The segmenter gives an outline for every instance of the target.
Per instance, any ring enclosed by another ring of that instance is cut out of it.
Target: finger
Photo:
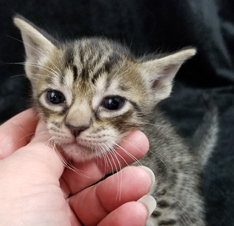
[[[129,202],[125,204],[116,209],[104,218],[98,225],[99,226],[108,226],[112,225],[117,226],[121,226],[125,225],[132,226],[145,226],[148,215],[147,209],[146,208],[142,203],[136,202]]]
[[[38,124],[35,130],[35,134],[31,142],[31,143],[38,142],[42,142],[49,141],[51,137],[49,133],[45,122],[41,120],[38,123]],[[49,142],[47,144],[49,145],[53,144]]]
[[[31,161],[36,162],[40,162],[40,164],[44,164],[45,168],[56,173],[56,177],[58,180],[61,176],[65,166],[64,165],[63,161],[61,159],[59,152],[58,147],[55,147],[53,142],[49,142],[51,137],[47,129],[45,122],[41,121],[39,121],[35,131],[35,135],[27,146],[27,149],[32,149],[31,153],[33,160]],[[29,152],[28,155],[30,155]]]
[[[52,183],[59,187],[59,179],[64,171],[64,166],[54,149],[47,145],[49,136],[46,133],[42,135],[37,135],[33,138],[31,140],[27,145],[19,149],[3,160],[1,162],[2,167],[6,170],[7,167],[11,169],[14,174],[27,175],[27,177],[20,177],[19,180],[27,179],[26,183],[30,182],[31,183],[43,183],[48,184]],[[38,128],[44,125],[39,121]]]
[[[77,171],[73,171],[69,169],[65,169],[64,173],[61,179],[61,185],[63,189],[67,192],[67,197],[71,194],[75,194],[80,191],[102,179],[105,175],[111,172],[116,171],[121,168],[133,162],[137,159],[142,158],[147,152],[149,147],[149,143],[147,138],[142,132],[138,131],[134,131],[126,137],[124,141],[120,144],[122,148],[117,148],[118,155],[112,157],[108,157],[102,159],[97,160],[99,161],[93,160],[82,163],[75,163],[74,167]],[[107,158],[110,158],[111,163],[107,161]],[[76,182],[79,181],[79,183]]]
[[[106,215],[122,205],[127,202],[136,201],[146,194],[147,194],[153,182],[152,177],[152,171],[151,175],[141,167],[127,167],[117,174],[111,176],[107,178],[99,183],[80,192],[70,198],[70,203],[71,207],[81,221],[85,225],[97,225]],[[90,217],[90,213],[92,213],[92,217]]]
[[[29,109],[17,115],[0,126],[0,159],[4,159],[10,155],[15,151],[20,148],[28,144],[34,134],[37,123],[37,117],[35,113],[34,113],[32,109]]]

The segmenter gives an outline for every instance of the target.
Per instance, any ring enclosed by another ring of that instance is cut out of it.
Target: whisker
[[[106,149],[107,148],[103,147],[103,144],[99,144],[99,146],[101,150],[101,155],[104,161],[105,165],[104,173],[105,172],[106,174],[107,170],[107,160],[106,153]]]
[[[119,153],[113,148],[112,147],[112,152],[117,161],[117,162],[119,166],[119,168],[117,176],[118,180],[117,178],[118,182],[118,192],[116,198],[117,199],[118,197],[120,201],[121,199],[121,193],[122,189],[121,191],[122,185],[122,170],[121,172],[122,166],[119,160],[117,155],[119,155]]]
[[[116,198],[117,199],[119,198],[120,201],[121,197],[121,193],[122,181],[122,177],[121,164],[119,160],[118,159],[117,154],[116,156],[116,152],[113,148],[113,151],[111,153],[115,158],[119,166],[119,169],[115,169],[117,170],[115,171],[119,173],[116,174],[117,178],[117,182],[118,186]],[[117,164],[116,167],[117,168]]]
[[[30,133],[20,138],[22,139],[19,140],[22,140],[28,137],[35,135],[35,131],[34,133]]]
[[[45,145],[52,147],[52,148],[55,152],[59,158],[66,168],[67,168],[79,175],[83,176],[87,178],[91,178],[86,174],[85,175],[84,171],[80,170],[73,166],[71,162],[65,159],[57,148],[56,145],[57,145],[53,137],[52,137],[46,141]],[[52,141],[52,145],[50,144]]]
[[[137,164],[142,165],[140,161],[136,158],[134,157],[136,156],[134,156],[130,153],[127,151],[122,147],[116,143],[112,141],[114,144],[115,145],[120,148],[120,149],[124,151],[124,153],[126,153],[133,161],[139,163]]]
[[[26,77],[26,75],[24,74],[17,74],[19,75],[14,75],[10,77],[10,79],[15,78],[22,77]]]
[[[112,161],[111,161],[114,166],[115,170],[116,171],[112,171],[112,174],[114,174],[119,171],[119,170],[114,159],[114,157],[117,161],[118,163],[118,159],[115,153],[113,148],[110,148],[109,153],[109,155]],[[117,174],[117,181],[118,187],[117,192],[118,190],[116,198],[119,197],[119,192],[120,188],[119,186],[120,184],[119,177]],[[119,167],[121,168],[120,164],[119,162]]]
[[[25,63],[27,62],[16,62],[14,63],[3,63],[6,64],[21,65],[25,66],[26,64],[36,67],[46,70],[47,72],[55,76],[59,76],[58,72],[51,68],[45,65],[41,65],[36,63],[29,62]]]
[[[35,48],[28,43],[26,42],[24,42],[13,37],[8,35],[8,37],[9,37],[24,44],[25,45],[26,45],[31,48],[36,52],[40,54],[41,55],[51,63],[61,74],[61,71],[59,69],[50,59],[45,53]]]

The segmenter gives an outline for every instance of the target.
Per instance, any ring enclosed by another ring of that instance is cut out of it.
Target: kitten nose
[[[73,137],[78,137],[81,132],[89,128],[88,126],[80,126],[76,127],[69,124],[65,125],[70,129],[71,133],[75,136]]]

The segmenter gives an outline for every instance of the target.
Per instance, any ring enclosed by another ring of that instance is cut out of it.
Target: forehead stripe
[[[78,72],[77,67],[76,65],[73,65],[73,74],[74,82],[76,80],[78,76]]]
[[[66,50],[65,55],[65,67],[68,67],[72,65],[74,61],[74,58],[73,47],[71,46]]]
[[[92,79],[92,83],[95,84],[95,83],[100,76],[101,74],[105,72],[110,73],[111,68],[113,65],[113,61],[112,63],[109,59],[105,62],[104,62],[102,66],[98,69],[97,70],[93,75]]]
[[[82,47],[82,45],[79,50],[79,56],[81,64],[85,63],[84,62],[84,51]]]
[[[80,75],[82,80],[84,81],[88,79],[89,77],[88,69],[84,67],[83,67]]]

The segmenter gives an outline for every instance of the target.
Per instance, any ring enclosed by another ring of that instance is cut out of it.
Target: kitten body
[[[18,15],[13,21],[21,31],[26,51],[26,73],[32,84],[33,96],[33,106],[39,117],[46,122],[49,131],[54,142],[62,147],[65,153],[72,158],[81,161],[104,156],[118,144],[129,133],[134,129],[142,129],[150,140],[150,151],[141,161],[143,165],[150,167],[154,172],[156,177],[156,182],[151,192],[157,201],[157,208],[146,224],[149,226],[168,225],[186,226],[191,225],[204,225],[204,208],[200,190],[200,168],[198,158],[190,152],[188,147],[158,110],[156,106],[158,102],[168,97],[171,91],[173,78],[183,62],[194,55],[196,51],[192,49],[186,49],[162,58],[146,60],[135,58],[128,49],[114,42],[103,39],[95,38],[82,39],[66,43],[60,43]]]
[[[153,189],[151,189],[151,194],[157,201],[157,207],[156,209],[148,221],[147,226],[170,225],[186,226],[184,225],[198,226],[205,225],[204,220],[204,205],[201,193],[200,182],[201,170],[199,160],[192,153],[188,151],[189,149],[185,142],[180,138],[165,118],[156,110],[153,115],[151,123],[155,125],[154,127],[145,127],[144,131],[150,142],[150,152],[141,160],[142,164],[147,166],[152,169],[156,176],[156,182]]]

